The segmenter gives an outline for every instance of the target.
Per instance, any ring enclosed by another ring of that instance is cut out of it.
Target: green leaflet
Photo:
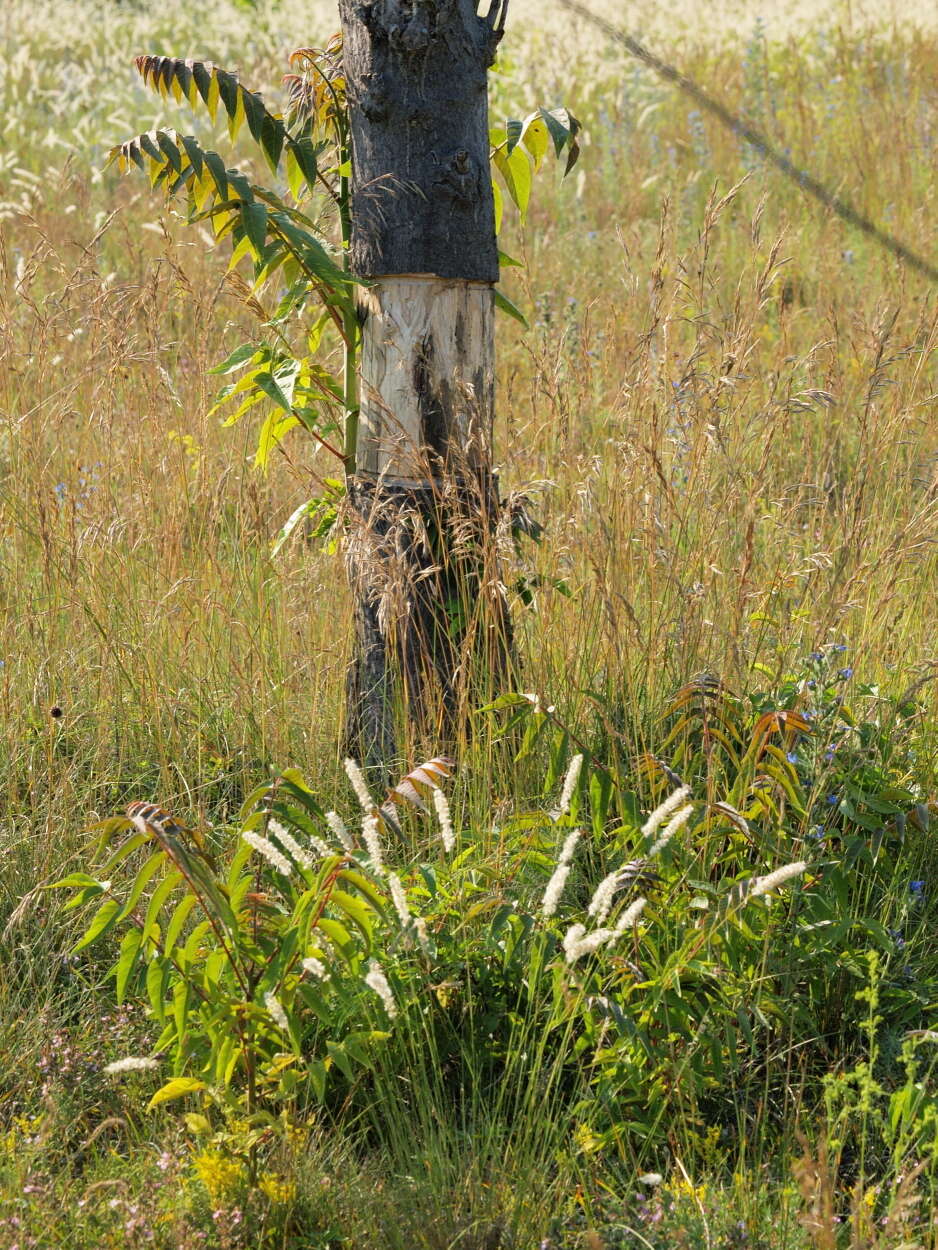
[[[217,374],[226,374],[231,373],[249,363],[258,363],[264,359],[269,359],[269,349],[259,349],[256,343],[249,342],[235,349],[224,361],[209,369],[208,373]]]
[[[520,140],[532,156],[535,172],[538,171],[550,145],[550,133],[546,122],[539,111],[530,115],[525,120],[521,134]]]
[[[223,1087],[230,1083],[233,1070],[236,1064],[241,1052],[233,1036],[229,1032],[213,1051],[213,1079]]]
[[[268,211],[265,205],[255,202],[242,204],[241,213],[245,236],[258,254],[262,253],[266,242]]]
[[[71,949],[73,954],[90,945],[110,929],[116,920],[121,907],[118,900],[109,898],[102,903],[85,933]]]
[[[151,960],[147,967],[146,980],[146,992],[154,1015],[159,1023],[163,1023],[165,1019],[165,1001],[171,966],[168,960],[158,957]]]
[[[207,953],[203,945],[213,937],[213,926],[209,920],[204,920],[197,924],[188,936],[179,956],[179,962],[185,968],[203,963]]]
[[[316,926],[329,940],[336,948],[346,961],[352,961],[357,951],[357,947],[347,928],[332,918],[325,916],[320,916]]]
[[[493,178],[492,183],[494,214],[494,227],[496,236],[500,235],[503,217],[504,205],[502,192],[498,183]]]
[[[365,940],[366,946],[366,954],[370,952],[373,940],[372,910],[364,900],[339,889],[333,889],[330,895],[330,904],[338,909],[358,928]]]
[[[509,152],[502,148],[496,148],[493,154],[494,163],[502,177],[509,194],[516,205],[523,221],[526,213],[532,187],[532,166],[528,155],[518,147]]]
[[[172,953],[178,941],[189,915],[198,900],[192,893],[187,893],[176,906],[172,917],[166,929],[164,944],[164,953],[168,956]]]
[[[261,370],[254,375],[254,384],[284,412],[292,415],[292,399],[296,376],[299,371],[299,362],[291,361],[289,371],[281,371],[276,375],[268,370]]]
[[[151,840],[151,835],[147,833],[141,833],[135,831],[133,835],[124,841],[112,854],[102,866],[101,870],[102,876],[106,877],[110,876],[120,863],[140,847]]]
[[[205,1082],[195,1078],[187,1077],[176,1077],[165,1083],[153,1096],[148,1103],[148,1111],[167,1102],[176,1100],[189,1094],[198,1092],[206,1088]]]
[[[350,869],[343,869],[337,875],[337,879],[352,886],[361,893],[375,911],[383,915],[385,911],[384,900],[374,886],[371,880],[358,871]]]
[[[269,414],[261,428],[254,460],[254,467],[266,470],[268,466],[271,454],[290,430],[301,424],[300,419],[293,415],[285,417],[280,413],[274,412]]]
[[[496,288],[494,292],[494,296],[495,306],[519,322],[524,328],[528,329],[528,323],[524,315],[517,307],[500,289]]]
[[[177,1055],[181,1054],[187,1031],[189,1005],[191,996],[190,983],[184,979],[177,979],[174,986],[172,1006],[172,1016],[176,1032],[176,1047]]]
[[[131,889],[130,894],[116,917],[116,922],[119,922],[130,916],[151,879],[166,862],[166,854],[161,850],[152,854],[138,872]]]
[[[579,147],[576,137],[581,128],[579,121],[565,108],[545,109],[538,109],[538,116],[543,119],[553,140],[556,154],[558,159],[566,147],[568,156],[564,172],[565,175],[569,173],[579,156]]]
[[[99,891],[104,889],[103,883],[96,878],[85,873],[75,872],[55,882],[44,886],[45,889],[73,888],[95,888]]]
[[[131,928],[125,935],[121,943],[120,955],[116,968],[116,995],[118,1003],[122,1004],[125,1000],[127,988],[139,958],[142,944],[142,934],[139,929]]]

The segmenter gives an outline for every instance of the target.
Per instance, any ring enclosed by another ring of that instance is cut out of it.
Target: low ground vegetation
[[[199,239],[139,185],[103,168],[110,145],[169,113],[133,80],[131,53],[190,53],[236,65],[274,101],[285,52],[333,33],[329,10],[75,5],[21,12],[4,66],[0,190],[0,598],[0,1245],[24,1247],[706,1247],[930,1247],[936,1243],[938,956],[935,935],[936,711],[936,293],[814,205],[647,72],[579,32],[561,61],[520,7],[494,82],[493,112],[513,116],[531,99],[567,103],[585,125],[575,190],[547,190],[504,246],[527,263],[504,280],[530,326],[501,325],[499,431],[503,490],[522,493],[544,536],[505,552],[527,690],[477,714],[478,732],[423,790],[423,810],[357,795],[336,751],[347,649],[345,592],[326,538],[280,528],[330,473],[323,456],[288,438],[264,475],[253,468],[257,431],[211,420],[215,364],[253,332],[258,312]],[[826,14],[788,25],[654,32],[658,48],[914,249],[934,250],[935,32]],[[437,754],[438,743],[411,741],[399,773]]]

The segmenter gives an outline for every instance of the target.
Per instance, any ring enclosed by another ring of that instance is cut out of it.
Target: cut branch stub
[[[478,15],[473,0],[340,0],[353,152],[353,214],[350,264],[359,276],[427,274],[473,281],[497,282],[499,272],[488,152],[487,71],[503,29],[505,4],[494,2],[485,18]]]

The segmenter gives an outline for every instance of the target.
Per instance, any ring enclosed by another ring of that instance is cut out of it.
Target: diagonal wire
[[[673,83],[725,126],[746,141],[766,159],[807,193],[904,262],[911,269],[938,283],[938,267],[912,250],[908,246],[842,199],[805,170],[797,166],[762,134],[707,93],[692,80],[656,56],[635,39],[576,0],[556,0],[561,6],[598,28],[610,39],[624,47],[630,54],[645,63],[664,79]]]

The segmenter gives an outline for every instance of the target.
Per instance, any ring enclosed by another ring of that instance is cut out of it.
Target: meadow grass
[[[854,1071],[858,1055],[817,1044],[813,1070],[794,1068],[786,1108],[742,1106],[732,1133],[725,1113],[671,1134],[664,1185],[645,1186],[585,1136],[572,1148],[565,1108],[506,1143],[504,1118],[449,1124],[420,1031],[405,1036],[410,1071],[430,1092],[359,1139],[299,1128],[279,1167],[300,1194],[291,1223],[270,1193],[227,1202],[224,1177],[194,1176],[183,1130],[172,1116],[143,1114],[142,1083],[123,1094],[100,1070],[153,1038],[141,1010],[115,1008],[106,957],[71,959],[76,923],[33,887],[86,865],[84,828],[135,799],[156,799],[180,817],[224,829],[258,781],[292,764],[339,807],[350,800],[338,751],[351,604],[336,554],[299,536],[271,554],[281,524],[336,468],[296,434],[265,477],[251,468],[255,431],[207,417],[216,383],[207,370],[252,333],[255,315],[204,231],[188,227],[139,181],[103,168],[109,145],[177,113],[134,81],[129,57],[144,50],[213,57],[276,100],[287,51],[332,34],[338,19],[326,2],[302,6],[7,5],[0,93],[0,927],[0,1055],[0,1237],[10,1246],[197,1245],[580,1246],[931,1246],[930,1214],[906,1176],[921,1160],[890,1161],[861,1193],[853,1163],[839,1177],[821,1137],[836,1138],[841,1114],[813,1077]],[[717,674],[751,711],[808,669],[808,654],[843,645],[846,701],[885,740],[883,771],[925,803],[937,793],[938,308],[932,288],[804,196],[672,89],[563,15],[518,4],[492,85],[493,118],[564,102],[584,123],[583,157],[565,183],[543,182],[525,225],[509,224],[502,247],[527,263],[504,280],[530,325],[500,324],[496,445],[503,490],[527,493],[546,534],[507,570],[527,690],[538,691],[593,756],[627,774],[643,811],[655,793],[633,761],[662,749],[673,693],[700,673]],[[679,18],[637,5],[630,27],[859,208],[933,259],[938,44],[927,13],[792,6],[766,26],[744,5],[725,4],[702,25],[691,5]],[[545,749],[512,767],[486,736],[465,748],[453,803],[497,894],[507,860],[499,822],[542,798]],[[921,829],[898,852],[881,923],[908,910],[908,881],[934,882],[935,854]],[[919,936],[923,980],[936,971],[935,945]],[[768,869],[801,853],[780,835]],[[406,742],[408,761],[436,753],[432,742]],[[786,837],[807,838],[807,822],[788,821]]]

